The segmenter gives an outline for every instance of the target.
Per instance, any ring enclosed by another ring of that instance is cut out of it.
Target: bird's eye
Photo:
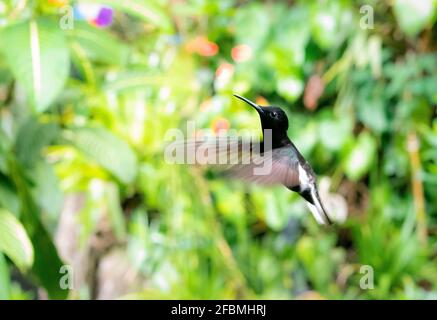
[[[272,117],[277,118],[278,117],[278,113],[274,111],[273,113],[272,111]]]

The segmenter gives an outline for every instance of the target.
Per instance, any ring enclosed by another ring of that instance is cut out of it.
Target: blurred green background
[[[139,299],[437,299],[437,25],[437,0],[334,1],[142,0],[48,1],[5,0],[0,3],[0,299],[66,299],[128,298]],[[251,108],[231,96],[235,92],[261,103],[282,106],[290,118],[290,136],[318,174],[322,198],[338,222],[332,228],[318,226],[300,197],[282,187],[266,188],[218,178],[212,172],[164,163],[165,136],[169,129],[186,127],[187,120],[195,120],[200,133],[214,134],[220,129],[260,129],[258,116]]]

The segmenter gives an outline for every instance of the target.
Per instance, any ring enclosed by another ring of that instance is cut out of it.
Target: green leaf
[[[0,300],[9,300],[10,298],[10,275],[7,262],[3,254],[0,251]]]
[[[0,209],[0,251],[6,254],[22,272],[32,266],[34,259],[34,253],[32,244],[22,224],[17,220],[13,214],[4,209]]]
[[[287,213],[287,208],[282,200],[285,199],[284,193],[289,191],[288,190],[276,189],[266,193],[265,205],[265,209],[266,215],[265,214],[266,223],[269,227],[276,231],[282,230],[286,225],[289,219],[289,215]]]
[[[296,125],[293,117],[294,115],[293,113],[290,118],[293,119],[293,126],[290,130],[290,136],[292,136],[295,144],[303,155],[308,155],[312,151],[318,140],[319,131],[318,127],[315,122],[311,122],[305,125],[305,127]],[[298,128],[298,130],[295,129]]]
[[[435,16],[434,5],[435,7],[434,0],[394,0],[394,13],[398,21],[401,30],[411,37],[416,35],[426,27],[431,25]]]
[[[300,66],[305,60],[305,49],[310,37],[310,25],[308,24],[309,12],[305,6],[297,6],[287,10],[283,10],[281,18],[275,23],[275,37],[271,44],[272,45],[277,48],[276,53],[275,66],[278,70],[287,68],[287,64],[291,64],[293,66]],[[293,38],[293,42],[289,40]]]
[[[45,213],[55,221],[59,218],[63,203],[63,194],[59,187],[59,182],[52,166],[44,161],[39,161],[34,167],[30,175],[34,183],[34,187],[32,189],[32,194],[38,205]]]
[[[41,155],[41,149],[53,141],[57,136],[59,132],[58,127],[55,123],[39,123],[35,118],[30,118],[20,126],[15,143],[15,150],[17,157],[21,164],[29,167],[33,165],[42,158]]]
[[[385,112],[384,100],[376,98],[380,95],[375,94],[372,98],[367,96],[359,99],[357,99],[357,114],[360,121],[375,132],[380,133],[384,132],[388,127],[388,121]]]
[[[373,137],[367,132],[360,133],[360,135],[356,144],[346,158],[345,163],[345,172],[348,177],[353,180],[356,181],[363,177],[368,171],[375,157],[376,147],[376,143]]]
[[[49,234],[40,219],[40,211],[31,195],[30,189],[25,178],[25,174],[22,169],[18,161],[12,158],[9,162],[9,168],[20,197],[21,207],[21,212],[20,219],[30,239],[34,249],[34,261],[32,267],[32,272],[36,280],[41,286],[45,288],[48,294],[51,299],[65,299],[70,291],[60,288],[59,281],[61,276],[59,272],[61,268],[64,264],[58,255],[57,250]]]
[[[217,182],[211,183],[211,188],[213,191],[216,198],[216,202],[219,212],[231,220],[238,221],[239,219],[241,220],[244,215],[243,194],[232,189],[224,187],[221,183],[216,181]]]
[[[76,128],[66,134],[66,138],[72,142],[75,146],[87,156],[96,162],[116,177],[122,182],[127,184],[133,181],[137,173],[137,159],[134,152],[127,143],[110,132],[102,128]]]
[[[353,125],[350,117],[344,115],[339,118],[331,118],[323,119],[320,123],[319,135],[319,139],[325,148],[331,151],[336,151],[340,150],[347,141],[350,136],[352,129]]]
[[[169,16],[164,10],[158,3],[158,1],[144,0],[125,0],[121,1],[117,0],[89,0],[88,2],[103,4],[107,5],[114,8],[125,12],[141,19],[146,22],[149,22],[162,29],[166,31],[171,31],[172,29],[171,21],[169,20]]]
[[[18,217],[19,213],[20,204],[16,189],[15,187],[8,177],[0,173],[0,206],[3,207]]]
[[[315,2],[312,7],[311,18],[309,22],[311,24],[313,39],[322,49],[329,49],[341,42],[350,31],[353,26],[352,15],[352,11],[349,7],[350,5],[348,1],[325,1],[323,2]]]
[[[238,43],[243,43],[249,45],[255,52],[262,47],[268,37],[271,23],[270,21],[269,14],[262,5],[255,3],[251,3],[251,4],[243,6],[238,9],[234,20],[236,33],[235,37]]]
[[[113,36],[108,32],[94,27],[85,22],[75,22],[74,28],[71,31],[70,38],[71,42],[70,43],[74,53],[75,51],[75,45],[79,45],[84,51],[87,57],[91,60],[116,65],[124,65],[127,60],[128,52],[129,48],[118,39]]]
[[[288,75],[290,76],[280,78],[278,79],[277,88],[278,94],[285,98],[286,99],[290,102],[294,102],[302,93],[304,88],[304,84],[302,80],[298,77],[294,75]]]
[[[51,299],[65,299],[68,295],[68,290],[61,289],[59,285],[60,277],[63,276],[59,273],[60,269],[64,264],[58,255],[57,250],[49,234],[39,219],[39,211],[30,195],[25,195],[26,200],[25,207],[22,214],[22,221],[29,235],[33,245],[35,254],[32,270],[38,282],[46,289],[48,294]]]
[[[337,23],[338,20],[333,12],[326,11],[320,10],[313,16],[312,21],[313,36],[318,45],[319,45],[323,48],[328,49],[338,40],[337,35],[338,35],[337,28],[338,28]]]
[[[144,87],[154,88],[159,87],[165,86],[168,82],[169,79],[155,74],[151,74],[143,72],[129,72],[117,74],[113,79],[108,81],[103,85],[102,89],[109,92],[120,92],[139,89],[143,90]],[[182,86],[184,84],[179,84]]]
[[[0,34],[1,41],[0,50],[3,54],[7,63],[18,83],[22,85],[27,94],[27,98],[35,111],[40,112],[44,111],[56,98],[62,89],[69,73],[69,53],[63,32],[54,20],[43,18],[38,18],[40,19],[28,21],[10,26],[2,30]]]

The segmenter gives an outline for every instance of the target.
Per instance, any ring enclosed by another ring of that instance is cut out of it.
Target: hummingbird
[[[212,140],[206,140],[184,141],[188,153],[195,153],[201,150],[207,153],[216,153],[220,158],[223,154],[232,160],[239,160],[227,165],[215,165],[220,167],[232,178],[236,178],[264,185],[275,185],[280,184],[303,197],[314,217],[319,224],[332,224],[331,220],[326,211],[320,198],[316,181],[316,176],[312,168],[287,135],[289,124],[287,115],[280,107],[272,106],[261,106],[235,93],[234,96],[252,106],[259,114],[263,135],[263,140],[257,143],[244,141],[240,139],[234,140],[228,137],[218,137]],[[269,173],[257,173],[256,168],[261,163],[270,163]],[[226,143],[219,144],[224,138]],[[268,139],[269,143],[265,143]]]
[[[242,100],[254,108],[259,115],[264,139],[266,130],[271,130],[271,141],[272,173],[273,177],[266,177],[266,182],[271,183],[272,179],[278,183],[282,184],[291,191],[296,192],[306,200],[309,208],[318,223],[323,224],[332,224],[331,220],[326,211],[320,198],[316,181],[316,176],[311,166],[308,162],[302,155],[287,135],[289,124],[287,115],[280,107],[270,106],[263,107],[235,93],[234,96]],[[261,148],[262,152],[266,152]]]

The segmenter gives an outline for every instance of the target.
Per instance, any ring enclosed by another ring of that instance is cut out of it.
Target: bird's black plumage
[[[285,163],[289,169],[286,175],[294,177],[289,179],[283,177],[281,182],[289,189],[300,194],[308,203],[311,211],[319,223],[332,223],[321,201],[316,184],[316,177],[314,172],[310,165],[304,158],[289,138],[287,134],[288,126],[288,119],[286,114],[281,108],[272,106],[265,107],[260,106],[249,100],[239,95],[234,95],[238,98],[244,101],[256,109],[260,117],[264,139],[266,130],[271,130],[271,152],[274,163]],[[276,168],[273,165],[273,172]]]
[[[289,123],[287,116],[281,108],[272,106],[260,106],[241,96],[234,95],[252,106],[259,113],[263,134],[263,141],[246,141],[236,137],[219,136],[212,139],[194,139],[186,141],[174,149],[183,148],[182,156],[189,155],[197,155],[193,164],[210,165],[223,170],[231,177],[266,185],[282,184],[289,189],[300,194],[306,200],[311,211],[318,222],[322,224],[331,223],[330,219],[325,210],[319,196],[316,183],[316,177],[311,167],[288,137],[287,132]]]

